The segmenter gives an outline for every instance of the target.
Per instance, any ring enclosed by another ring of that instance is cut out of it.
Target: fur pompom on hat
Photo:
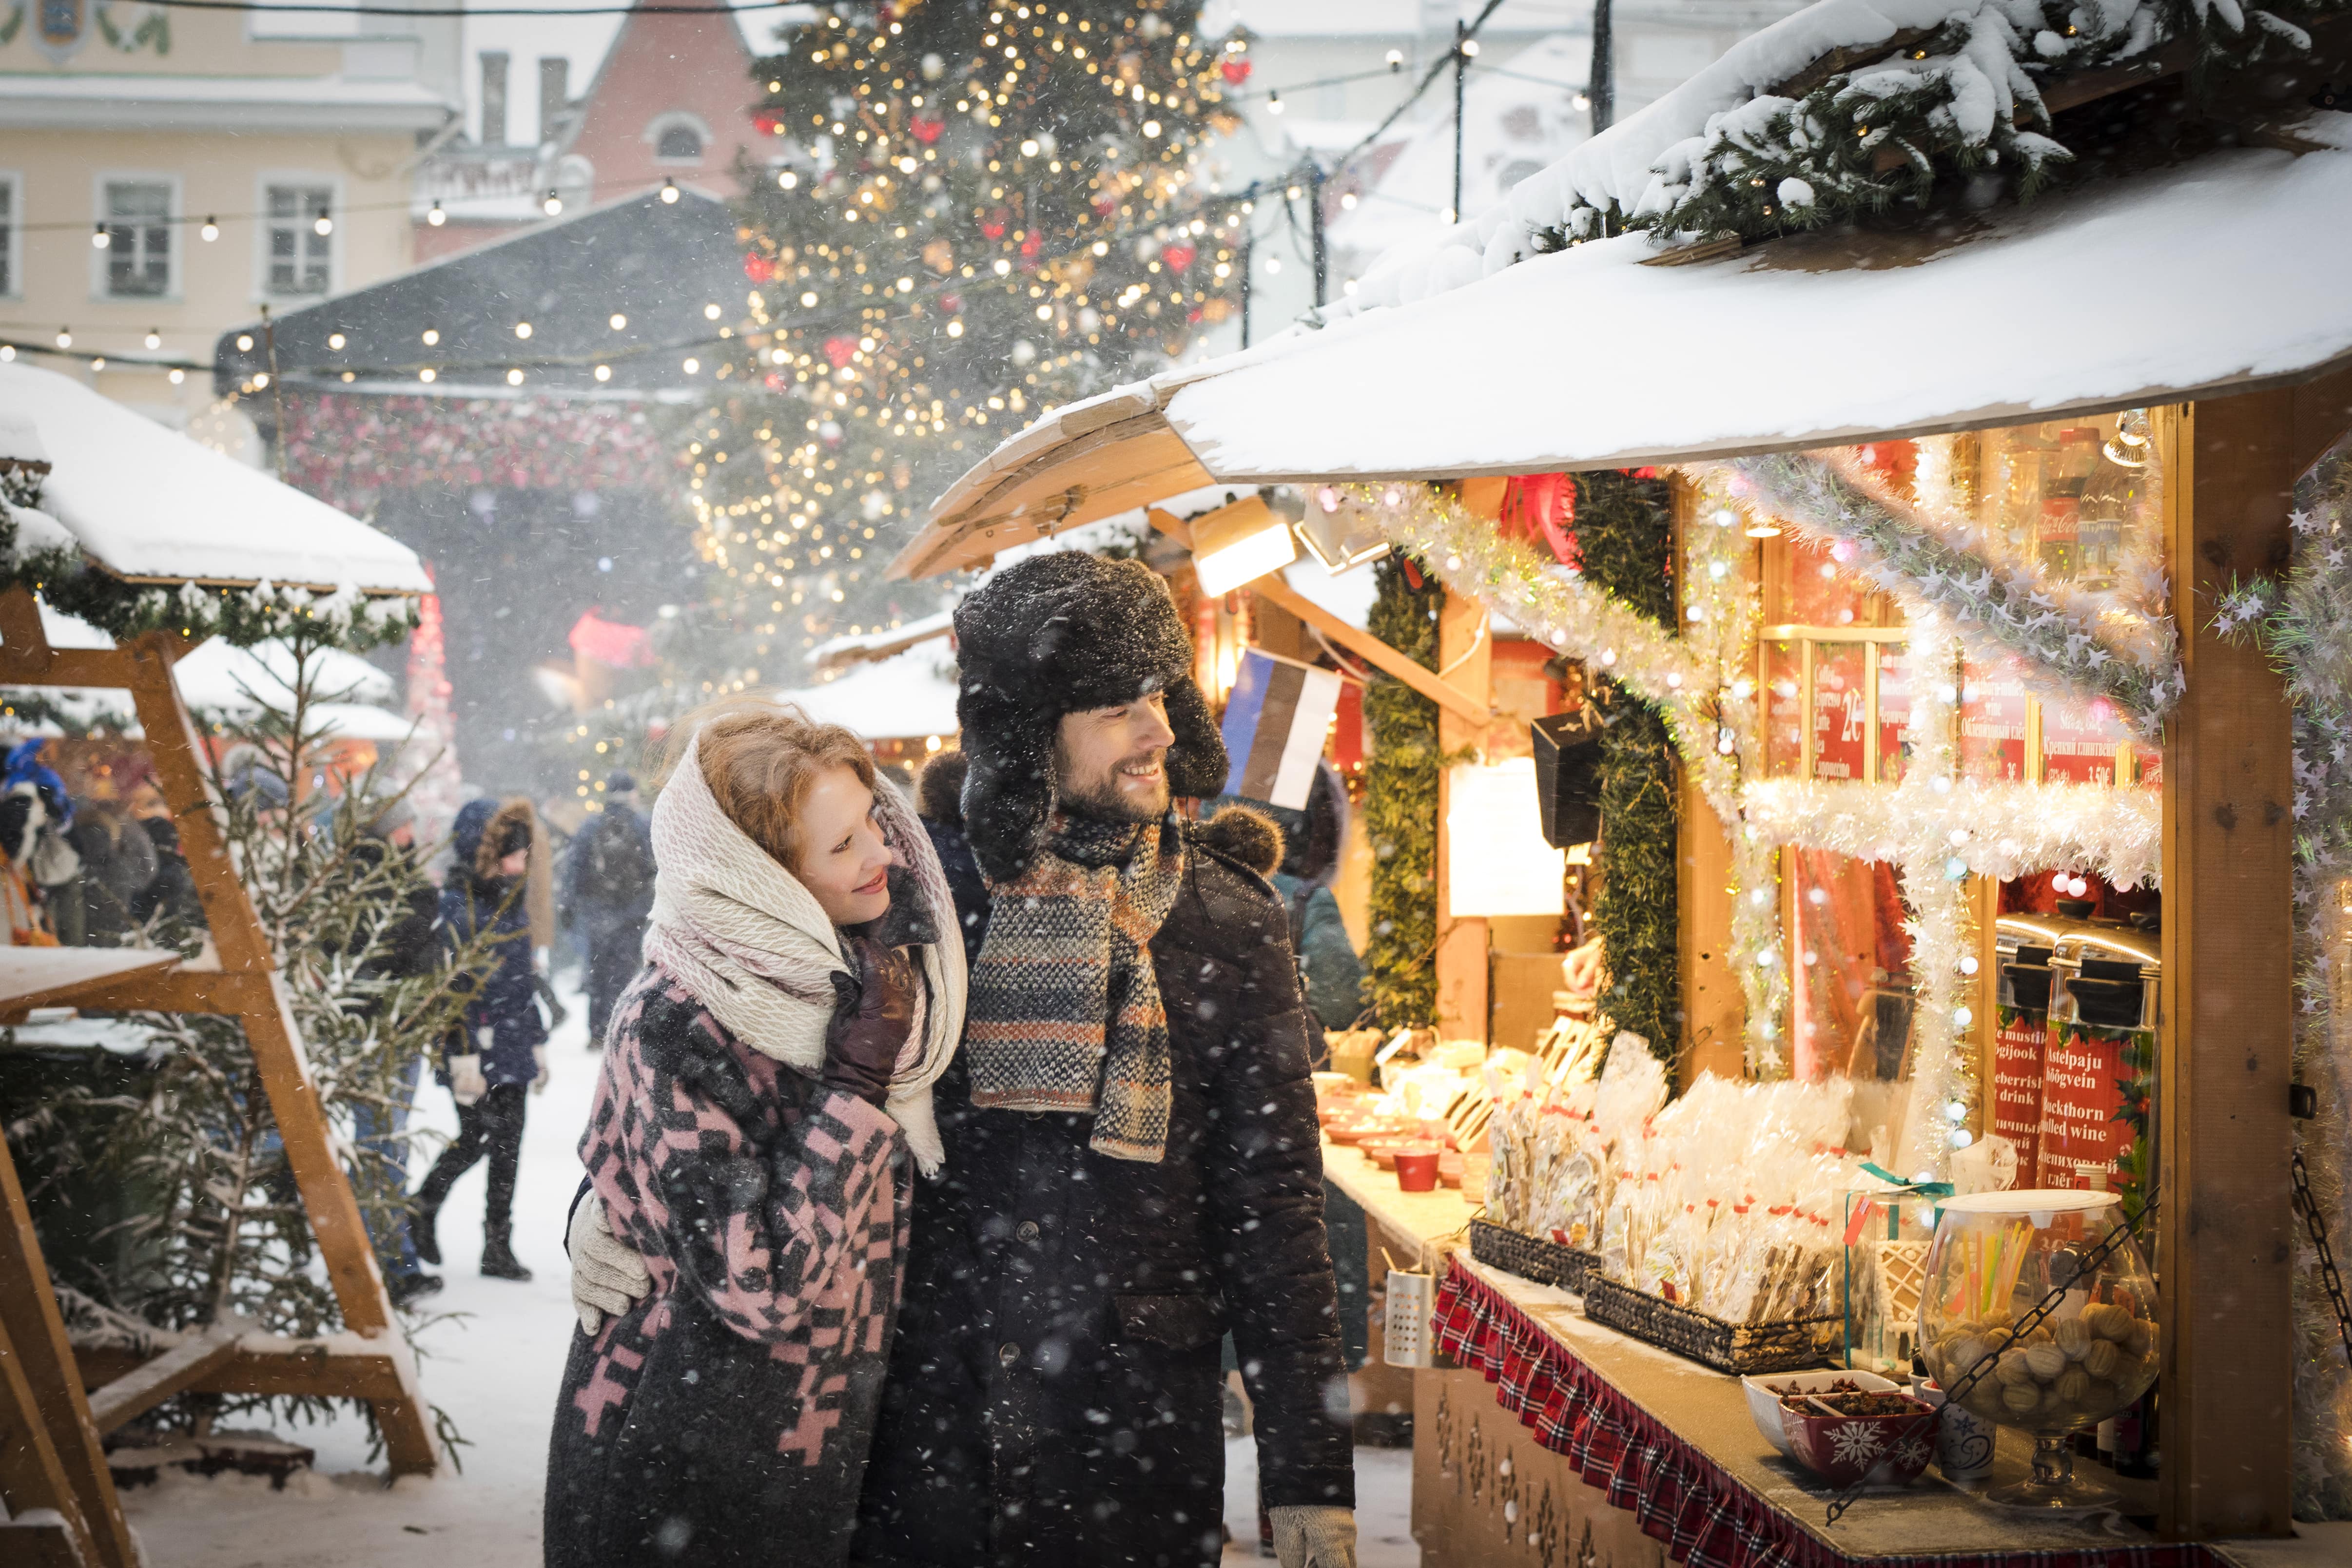
[[[1192,674],[1193,645],[1164,580],[1139,560],[1109,561],[1075,550],[1036,556],[1004,570],[962,602],[954,616],[961,678],[958,714],[970,769],[962,791],[964,823],[982,869],[999,882],[1017,879],[1038,847],[1055,802],[1054,755],[1058,722],[1065,714],[1129,703],[1153,692],[1162,693],[1174,741],[1165,758],[1171,792],[1179,797],[1209,797],[1223,788],[1229,767],[1222,738]]]

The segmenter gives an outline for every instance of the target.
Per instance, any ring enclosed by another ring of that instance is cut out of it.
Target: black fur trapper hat
[[[1206,797],[1223,789],[1229,767],[1222,738],[1192,673],[1193,647],[1164,580],[1139,560],[1104,560],[1080,551],[1039,555],[1003,570],[962,602],[953,615],[961,677],[958,715],[970,768],[961,792],[965,826],[982,869],[1000,882],[1019,876],[1037,849],[1056,796],[1054,758],[1058,720],[1066,714],[1128,703],[1155,691],[1162,694],[1174,738],[1166,760],[1171,792],[1177,797]]]

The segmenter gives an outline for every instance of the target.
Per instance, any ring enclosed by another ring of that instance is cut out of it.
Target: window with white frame
[[[265,284],[271,296],[316,296],[329,293],[331,286],[331,187],[321,185],[272,183],[267,190]]]
[[[0,173],[0,298],[13,297],[21,290],[18,230],[21,204],[19,184],[15,175]]]
[[[104,184],[104,226],[108,242],[104,261],[104,293],[110,298],[148,298],[166,297],[173,290],[173,189],[169,182],[140,179],[110,180]]]

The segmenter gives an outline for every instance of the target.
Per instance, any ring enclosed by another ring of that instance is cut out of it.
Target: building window
[[[268,188],[267,288],[272,296],[311,296],[327,294],[331,287],[331,234],[320,234],[320,220],[331,214],[332,190],[323,186],[273,184]]]
[[[698,162],[703,154],[703,141],[698,131],[689,124],[675,123],[660,131],[656,146],[656,156],[664,160]]]
[[[484,147],[503,147],[507,144],[508,124],[509,54],[505,51],[482,51],[479,56],[481,78],[480,118],[480,141]]]
[[[17,225],[19,218],[18,185],[13,176],[0,175],[0,298],[13,297],[19,292]]]
[[[105,226],[109,244],[105,258],[105,293],[113,298],[161,298],[172,293],[172,187],[168,183],[152,181],[109,181],[105,186]]]

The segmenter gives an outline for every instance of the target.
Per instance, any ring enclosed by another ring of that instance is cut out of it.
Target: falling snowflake
[[[1865,1466],[1877,1458],[1885,1445],[1885,1437],[1877,1426],[1860,1422],[1849,1422],[1830,1429],[1828,1434],[1837,1462]]]

